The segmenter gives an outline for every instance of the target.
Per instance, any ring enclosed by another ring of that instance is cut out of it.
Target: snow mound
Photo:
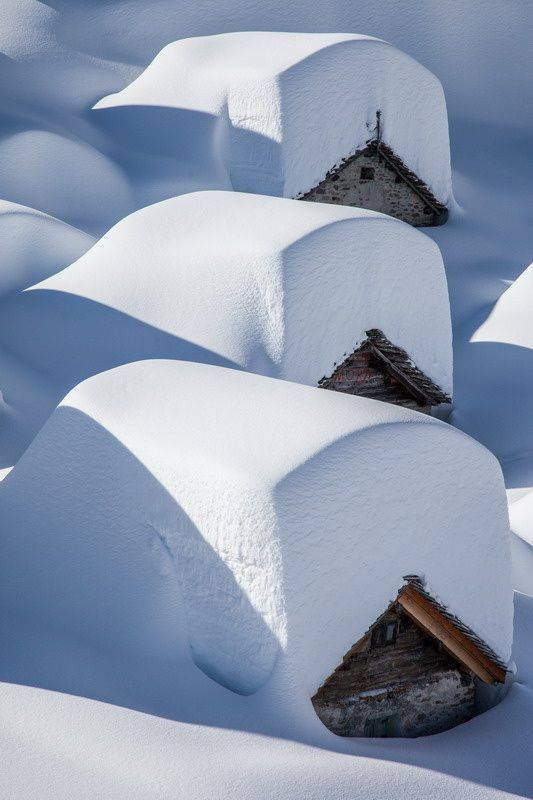
[[[531,316],[531,307],[533,296],[533,265],[530,265],[498,298],[486,319],[471,336],[471,348],[476,357],[467,360],[458,379],[468,387],[467,402],[460,402],[452,418],[454,423],[482,442],[494,452],[502,462],[510,487],[527,487],[532,485],[531,446],[533,439],[533,418],[530,399],[533,394],[532,350],[533,346],[533,326]]]
[[[477,443],[441,422],[395,406],[226,369],[175,361],[144,361],[122,367],[86,380],[66,397],[0,487],[3,530],[1,606],[48,623],[75,641],[88,641],[101,650],[172,659],[190,647],[195,664],[216,681],[238,693],[251,694],[267,683],[274,671],[287,676],[296,698],[309,697],[395,595],[406,572],[424,575],[431,590],[507,660],[512,634],[508,522],[502,475],[495,459]]]
[[[40,211],[6,201],[0,201],[0,295],[30,286],[67,266],[88,250],[95,240],[92,236]]]
[[[110,218],[115,221],[133,210],[134,206],[128,181],[119,166],[88,143],[74,140],[47,130],[32,129],[12,133],[0,140],[0,183],[3,195],[10,200],[41,210],[77,226],[97,231],[108,226]]]
[[[87,376],[141,358],[176,358],[238,368],[313,385],[362,340],[367,329],[380,327],[392,342],[405,348],[418,366],[449,394],[452,389],[451,327],[446,280],[439,249],[428,237],[400,221],[369,211],[230,192],[200,192],[168,200],[141,210],[121,221],[78,261],[56,275],[3,302],[0,318],[0,341],[28,363],[52,376],[63,394]]]
[[[205,158],[209,158],[219,172],[224,166],[235,190],[293,197],[312,188],[344,157],[361,148],[370,137],[378,109],[382,110],[383,138],[412,170],[428,184],[438,199],[446,204],[451,198],[451,174],[447,115],[443,89],[435,76],[410,57],[380,39],[354,34],[262,32],[233,33],[179,40],[165,47],[138,78],[123,90],[99,100],[94,109],[119,112],[124,107],[144,107],[146,119],[160,120],[162,110],[174,111],[176,135],[193,125]]]
[[[531,264],[524,271],[506,290],[497,301],[487,319],[477,330],[472,337],[473,342],[492,341],[499,342],[527,348],[533,348],[533,324],[531,320],[531,306],[533,298],[533,264]]]
[[[509,512],[512,535],[511,545],[512,549],[513,581],[514,590],[533,596],[533,492],[529,491],[517,501],[510,505]]]

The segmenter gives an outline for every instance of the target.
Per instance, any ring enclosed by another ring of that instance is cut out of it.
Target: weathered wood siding
[[[368,634],[350,650],[339,667],[318,691],[313,699],[315,710],[326,726],[339,735],[348,736],[367,736],[369,719],[388,718],[388,735],[403,736],[420,736],[444,730],[472,717],[475,706],[475,684],[473,676],[459,670],[456,664],[431,637],[426,636],[404,615],[399,614],[395,608],[384,615],[379,622],[398,621],[395,643],[372,646],[372,632]]]
[[[402,384],[386,372],[373,356],[369,350],[362,349],[355,352],[345,360],[341,366],[336,369],[330,378],[320,384],[323,388],[375,399],[396,404],[429,413],[429,406],[420,406],[407,391]]]

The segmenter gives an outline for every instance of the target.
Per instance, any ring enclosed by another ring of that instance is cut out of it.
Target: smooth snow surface
[[[314,187],[337,162],[365,145],[376,122],[376,110],[382,111],[383,138],[444,204],[452,198],[447,114],[443,90],[437,78],[408,56],[382,40],[355,34],[310,34],[259,32],[243,32],[181,40],[168,45],[129,87],[98,102],[95,107],[119,114],[124,108],[136,107],[139,118],[157,125],[163,110],[174,117],[176,129],[167,131],[177,137],[190,116],[203,152],[218,173],[226,173],[234,190],[293,197]]]
[[[451,329],[446,279],[439,250],[428,237],[400,221],[369,211],[230,192],[202,192],[176,198],[145,208],[121,221],[75,264],[24,292],[12,296],[0,305],[0,343],[47,376],[57,387],[56,401],[82,379],[114,366],[146,357],[172,357],[235,367],[313,385],[366,338],[365,330],[379,327],[396,344],[405,348],[417,365],[447,392],[452,393]]]
[[[0,201],[0,295],[28,287],[71,263],[75,260],[94,243],[94,238],[87,234],[37,210],[6,201]]]
[[[311,696],[399,590],[404,573],[424,575],[431,590],[505,659],[510,655],[512,620],[507,509],[500,468],[490,454],[463,434],[427,416],[382,403],[214,367],[168,360],[134,363],[89,379],[68,395],[3,484],[1,498],[5,532],[1,605],[29,615],[37,608],[40,619],[76,639],[90,640],[102,648],[178,656],[184,648],[176,629],[183,614],[194,661],[209,677],[243,695],[256,691],[270,679],[275,668],[289,672],[295,696]],[[51,574],[55,576],[52,596],[48,589]],[[25,502],[31,487],[32,507]]]
[[[533,468],[530,462],[533,437],[533,377],[530,354],[533,347],[532,303],[533,299],[533,265],[530,265],[503,293],[485,319],[473,333],[470,340],[477,353],[477,360],[469,365],[470,393],[477,392],[476,400],[468,405],[459,404],[453,416],[454,423],[476,437],[493,450],[505,465],[511,487],[515,485],[514,477],[522,472],[523,477],[519,484],[518,496],[533,485]],[[512,499],[516,491],[511,489]]]
[[[513,584],[516,590],[528,595],[533,596],[533,492],[531,490],[511,505],[509,511],[512,534],[511,546],[513,573]]]

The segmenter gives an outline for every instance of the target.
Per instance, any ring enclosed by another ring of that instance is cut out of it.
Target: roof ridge
[[[435,401],[435,404],[442,403],[452,403],[451,398],[428,376],[419,369],[405,350],[399,346],[393,344],[383,333],[380,329],[372,329],[365,331],[368,339],[378,350],[382,349],[395,366],[399,367],[409,375],[415,378],[432,395],[430,399]]]
[[[489,645],[477,634],[436,598],[428,592],[425,586],[425,582],[419,575],[404,575],[403,580],[407,583],[399,589],[398,598],[407,587],[412,586],[440,613],[444,616],[466,636],[486,655],[496,664],[502,669],[507,671],[507,665]]]
[[[360,147],[352,153],[342,158],[327,171],[323,179],[312,189],[299,193],[295,199],[304,199],[310,192],[319,187],[325,181],[337,177],[343,168],[350,164],[362,155],[381,155],[389,165],[406,183],[410,184],[412,189],[433,209],[437,216],[437,224],[443,224],[448,219],[448,209],[446,205],[437,199],[427,184],[407,166],[391,147],[380,139],[375,138],[367,140],[364,147]]]

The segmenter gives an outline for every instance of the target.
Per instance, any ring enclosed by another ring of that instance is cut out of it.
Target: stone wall
[[[411,681],[345,698],[342,703],[315,704],[315,709],[322,722],[335,733],[342,736],[369,736],[414,737],[434,734],[451,728],[473,717],[475,705],[475,690],[473,677],[462,675],[457,669],[434,674],[426,680]]]
[[[475,680],[471,674],[460,671],[456,663],[433,638],[426,635],[413,623],[394,608],[380,618],[379,624],[396,621],[395,641],[388,644],[376,644],[371,630],[345,656],[342,663],[318,691],[312,701],[318,716],[329,729],[341,736],[399,736],[412,737],[432,734],[449,728],[475,716]]]
[[[300,199],[310,201],[332,203],[369,209],[385,213],[415,226],[430,226],[434,224],[434,212],[398,175],[385,161],[374,153],[369,153],[365,151],[349,159],[337,170],[332,170],[324,180]]]

